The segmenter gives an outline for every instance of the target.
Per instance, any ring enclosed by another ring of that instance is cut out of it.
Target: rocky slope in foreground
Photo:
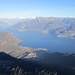
[[[0,31],[0,52],[4,52],[14,57],[19,58],[28,58],[37,57],[37,56],[35,51],[44,50],[44,51],[47,49],[39,48],[35,48],[23,47],[18,45],[21,41],[21,40],[17,38],[17,37],[12,34],[8,32],[4,32]]]

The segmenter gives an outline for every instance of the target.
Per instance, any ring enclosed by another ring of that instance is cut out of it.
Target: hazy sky
[[[9,17],[7,18],[12,17],[28,17],[43,16],[49,17],[53,16],[57,16],[62,17],[60,16],[64,17],[68,17],[71,16],[75,17],[75,0],[0,0],[0,18],[5,18]]]

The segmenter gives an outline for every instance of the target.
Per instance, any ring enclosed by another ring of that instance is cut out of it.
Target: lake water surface
[[[75,53],[75,40],[74,39],[66,38],[58,38],[50,34],[46,35],[47,34],[43,34],[39,32],[24,32],[26,31],[22,32],[14,30],[9,27],[0,26],[0,30],[5,31],[11,32],[12,33],[22,40],[24,40],[18,45],[25,46],[26,46],[34,48],[47,48],[49,52],[57,52],[57,51],[65,53],[67,52],[68,53]]]

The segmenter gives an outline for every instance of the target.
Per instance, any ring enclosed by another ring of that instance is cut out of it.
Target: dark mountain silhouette
[[[12,61],[16,59],[17,58],[12,57],[9,55],[3,52],[0,52],[0,61],[5,60],[3,61],[7,61],[12,60]]]
[[[3,63],[1,64],[0,65],[0,75],[4,74],[5,75],[9,75],[14,72],[17,67],[21,68],[23,71],[23,72],[32,73],[29,75],[36,75],[36,70],[40,71],[39,72],[43,70],[48,71],[52,73],[54,73],[54,72],[58,74],[56,75],[75,75],[75,54],[63,54],[58,52],[49,54],[45,54],[44,58],[39,60],[37,63],[37,60],[32,60],[35,58],[31,59],[23,59],[25,60],[21,59],[18,59],[14,58],[9,55],[5,53],[1,52],[0,55],[0,63]],[[51,75],[55,75],[53,74],[48,74]],[[44,75],[43,73],[42,75]]]

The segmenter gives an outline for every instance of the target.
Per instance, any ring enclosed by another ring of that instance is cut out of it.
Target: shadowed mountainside
[[[34,60],[30,59],[23,59],[25,60],[21,59],[16,59],[5,53],[1,52],[0,53],[0,63],[3,63],[1,64],[0,65],[0,75],[11,75],[12,72],[12,75],[14,75],[15,69],[18,74],[19,72],[17,71],[22,71],[23,73],[27,73],[23,75],[45,75],[45,71],[46,72],[48,71],[48,73],[51,73],[47,75],[74,75],[75,75],[75,54],[64,54],[56,52],[57,53],[46,54],[44,58],[45,59],[42,59],[39,61],[38,62]],[[46,73],[46,75],[48,74]]]

